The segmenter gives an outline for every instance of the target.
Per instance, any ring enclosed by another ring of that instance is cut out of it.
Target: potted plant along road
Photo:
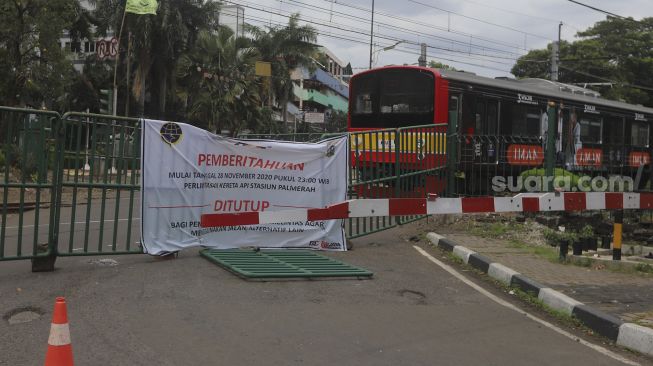
[[[581,241],[583,244],[583,250],[590,250],[597,251],[597,241],[593,227],[590,225],[586,225],[581,229],[580,234]]]
[[[560,259],[565,259],[568,252],[569,246],[571,244],[575,245],[577,241],[577,237],[575,233],[566,230],[565,227],[561,226],[556,230],[549,229],[544,232],[544,236],[547,241],[553,246],[558,246]]]

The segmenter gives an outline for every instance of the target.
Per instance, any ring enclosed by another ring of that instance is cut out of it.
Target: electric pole
[[[376,1],[372,0],[372,4],[371,21],[370,43],[370,50],[369,65],[369,69],[373,68],[372,67],[373,47],[373,36],[374,16],[374,4],[375,2]]]
[[[551,61],[551,80],[554,81],[558,81],[558,59],[559,45],[558,41],[554,41],[552,44]]]
[[[422,67],[426,67],[426,63],[427,45],[426,43],[421,43],[421,51],[420,56],[418,59],[418,65]]]
[[[559,70],[560,54],[561,32],[561,28],[563,24],[561,21],[559,24],[558,36],[558,40],[552,43],[551,64],[551,81],[558,81],[559,77]]]

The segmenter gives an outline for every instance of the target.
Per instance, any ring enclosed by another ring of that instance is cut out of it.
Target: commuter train
[[[417,170],[447,164],[456,176],[457,193],[486,191],[493,176],[516,176],[529,169],[543,167],[548,137],[555,137],[555,167],[576,174],[634,176],[640,166],[649,167],[652,153],[650,145],[653,119],[653,108],[604,99],[596,92],[576,86],[540,79],[486,78],[471,73],[411,66],[389,66],[362,72],[353,76],[350,83],[348,130],[352,135],[352,149],[356,166],[368,171],[395,172],[397,166]],[[401,152],[393,147],[399,140],[393,133],[363,137],[366,132],[380,129],[405,130]],[[552,102],[558,107],[554,121],[549,121],[547,107]]]

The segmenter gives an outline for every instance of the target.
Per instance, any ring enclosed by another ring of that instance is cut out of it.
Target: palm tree
[[[215,20],[219,7],[219,3],[201,0],[160,0],[157,15],[144,15],[126,14],[124,31],[120,46],[123,53],[128,47],[129,38],[127,34],[131,33],[131,49],[135,51],[130,59],[126,60],[126,54],[121,55],[122,68],[126,70],[126,63],[131,62],[131,91],[138,104],[140,114],[144,113],[146,91],[150,91],[157,101],[152,108],[155,114],[162,118],[166,117],[167,102],[176,96],[174,92],[176,85],[176,65],[179,58],[194,42],[201,29],[215,30],[217,26]],[[109,29],[120,30],[126,0],[93,0],[96,7],[95,14],[99,34],[107,34]],[[146,80],[157,80],[149,85]]]
[[[263,61],[270,62],[272,67],[272,83],[271,91],[281,108],[285,128],[287,120],[287,104],[293,96],[293,82],[290,75],[293,69],[302,66],[313,67],[312,57],[318,47],[314,44],[317,39],[316,30],[310,26],[299,26],[299,14],[293,14],[289,20],[288,25],[284,26],[269,27],[265,30],[250,25],[247,29],[252,38],[253,45],[257,48]]]
[[[187,104],[189,120],[198,124],[205,123],[207,128],[218,133],[225,129],[229,129],[232,135],[236,135],[243,128],[255,129],[257,125],[265,119],[265,114],[260,105],[261,101],[258,93],[259,81],[254,72],[254,62],[259,57],[255,49],[247,47],[244,39],[235,37],[232,30],[222,26],[218,32],[201,31],[194,46],[180,58],[177,69],[180,85],[179,97]]]

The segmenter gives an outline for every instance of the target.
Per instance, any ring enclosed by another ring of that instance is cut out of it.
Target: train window
[[[483,100],[479,100],[476,105],[475,116],[475,129],[477,132],[477,134],[484,134],[485,130],[484,126],[485,108],[485,101]]]
[[[400,113],[404,114],[411,113],[432,113],[434,105],[433,92],[433,85],[434,81],[432,77],[425,77],[429,74],[407,73],[399,73],[395,75],[388,73],[380,82],[381,91],[380,104],[380,110],[382,114],[387,114]]]
[[[350,128],[392,128],[430,124],[434,123],[435,97],[435,78],[433,74],[422,70],[407,68],[399,68],[395,69],[381,69],[356,76],[350,83],[351,92],[350,97]]]
[[[634,146],[643,147],[647,147],[649,144],[649,125],[643,122],[633,122],[631,129],[631,144]]]
[[[539,136],[541,131],[540,120],[541,114],[538,108],[523,106],[525,105],[516,105],[512,104],[512,132],[514,135],[525,136]]]
[[[580,133],[581,141],[584,143],[602,143],[602,118],[584,115],[580,121],[580,126],[581,128]]]
[[[496,135],[497,131],[498,123],[498,102],[495,100],[489,100],[487,106],[487,135]]]
[[[369,75],[362,75],[359,79],[356,85],[356,92],[354,100],[353,111],[351,111],[355,114],[372,114],[374,111],[373,105],[373,101],[375,97],[376,83],[374,78]]]
[[[451,95],[449,101],[449,111],[452,111],[457,112],[458,110],[458,102],[459,98],[456,96]]]
[[[623,117],[613,116],[609,116],[604,126],[604,140],[606,144],[616,145],[620,145],[624,143],[624,121]]]
[[[373,112],[372,105],[372,97],[370,93],[366,93],[364,94],[358,94],[356,100],[355,109],[355,113],[364,114],[370,114]]]

